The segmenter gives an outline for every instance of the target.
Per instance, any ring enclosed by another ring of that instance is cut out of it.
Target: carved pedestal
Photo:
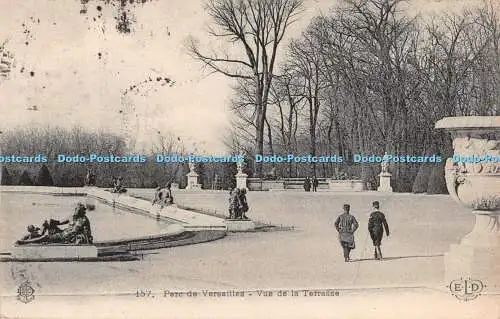
[[[248,175],[244,173],[240,172],[238,173],[237,173],[235,177],[236,177],[236,188],[241,189],[247,189],[247,179]]]
[[[393,192],[390,181],[391,181],[391,176],[393,175],[387,172],[383,172],[379,174],[380,184],[380,185],[377,190],[380,192]]]
[[[187,184],[186,189],[188,190],[197,189],[201,189],[201,184],[198,183],[198,177],[199,175],[195,172],[192,171],[187,174]]]
[[[445,170],[447,189],[454,200],[471,209],[475,217],[475,223],[472,231],[463,238],[459,244],[451,245],[450,251],[445,254],[445,277],[447,283],[462,278],[470,278],[474,280],[480,280],[486,287],[486,293],[500,293],[500,162],[495,158],[500,159],[500,117],[456,117],[443,119],[436,124],[436,128],[443,128],[452,133],[454,153],[453,158],[447,159]]]
[[[447,283],[460,278],[471,278],[480,281],[487,286],[489,292],[500,292],[500,239],[499,212],[484,215],[484,211],[474,211],[475,217],[475,224],[473,230],[463,238],[459,245],[451,245],[449,252],[445,253],[445,279]]]
[[[253,221],[248,219],[226,219],[224,222],[226,226],[228,231],[234,232],[249,231],[255,229],[255,225]]]

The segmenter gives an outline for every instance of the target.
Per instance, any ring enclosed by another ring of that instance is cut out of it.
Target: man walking
[[[344,213],[338,217],[334,224],[336,229],[339,234],[339,240],[342,248],[345,262],[350,262],[350,251],[355,248],[354,233],[357,229],[359,225],[355,217],[349,214],[350,208],[350,204],[344,204],[343,207]]]
[[[368,229],[375,248],[374,257],[376,259],[382,260],[381,243],[383,236],[384,229],[385,229],[386,235],[389,236],[389,227],[384,214],[379,211],[379,202],[375,200],[372,204],[374,211],[370,215],[368,225]]]

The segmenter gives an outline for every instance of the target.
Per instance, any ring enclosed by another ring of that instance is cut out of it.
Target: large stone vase
[[[451,133],[453,140],[454,157],[447,159],[445,170],[447,189],[454,200],[471,209],[471,213],[475,216],[475,223],[471,232],[464,237],[459,244],[451,245],[450,251],[445,254],[445,279],[447,283],[462,278],[470,278],[481,281],[486,286],[489,293],[499,293],[500,287],[500,161],[500,116],[470,116],[465,117],[448,117],[437,122],[435,127]]]

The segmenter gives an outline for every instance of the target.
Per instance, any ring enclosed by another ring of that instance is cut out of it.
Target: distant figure
[[[249,218],[245,215],[247,211],[248,213],[249,207],[247,202],[246,193],[246,189],[244,188],[240,190],[240,194],[239,199],[240,204],[239,215],[236,217],[238,218],[243,219],[247,219]]]
[[[230,189],[228,201],[228,209],[229,217],[231,220],[232,216],[232,211],[233,195],[234,189]]]
[[[95,186],[96,180],[95,176],[90,168],[89,170],[88,168],[87,173],[85,179],[85,185],[88,186]]]
[[[269,173],[272,178],[275,179],[276,179],[276,167],[272,167]]]
[[[313,176],[312,183],[313,192],[317,192],[317,188],[319,184],[319,182],[316,176]]]
[[[276,172],[276,168],[274,167],[266,173],[264,177],[265,180],[275,180],[277,179]]]
[[[358,229],[359,225],[355,217],[349,214],[350,208],[350,204],[344,204],[343,207],[344,213],[340,215],[334,223],[335,227],[339,234],[339,240],[342,248],[345,262],[350,262],[350,251],[355,248],[354,232]]]
[[[306,177],[305,181],[304,179],[304,183],[303,186],[305,191],[308,192],[310,191],[311,186],[311,182],[309,177]]]
[[[89,186],[90,184],[90,170],[87,170],[86,176],[85,177],[84,184],[85,186]]]
[[[96,175],[92,172],[94,171],[91,171],[90,178],[90,184],[91,186],[95,186],[96,184]]]
[[[374,258],[377,259],[382,260],[382,254],[380,246],[381,246],[381,241],[383,237],[384,230],[385,228],[386,235],[389,236],[389,227],[384,214],[379,211],[379,202],[375,200],[372,204],[374,211],[370,215],[368,225],[368,229],[375,248],[374,254]]]
[[[23,237],[22,240],[29,240],[37,238],[41,236],[43,234],[40,234],[40,228],[36,227],[33,225],[28,225],[27,228],[28,234]]]

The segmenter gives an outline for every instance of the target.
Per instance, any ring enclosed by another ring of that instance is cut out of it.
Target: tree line
[[[134,154],[146,155],[152,159],[155,154],[185,154],[190,152],[181,140],[168,133],[158,134],[148,149],[130,149],[123,137],[109,132],[92,132],[77,126],[70,129],[66,129],[58,127],[37,127],[19,128],[2,132],[0,149],[3,155],[33,156],[39,153],[44,154],[48,159],[47,163],[2,163],[1,185],[31,185],[73,187],[83,186],[88,168],[96,175],[96,186],[103,187],[112,187],[114,178],[122,176],[125,187],[151,188],[171,183],[178,183],[181,188],[187,185],[186,175],[189,171],[188,163],[156,163],[152,160],[142,163],[58,163],[54,160],[58,154],[86,155],[90,154],[124,156]],[[228,189],[235,186],[236,163],[199,163],[196,168],[200,182],[205,189]]]
[[[209,55],[203,54],[199,44],[193,40],[190,45],[191,53],[209,69],[235,78],[232,105],[233,114],[232,129],[225,142],[233,150],[244,149],[251,159],[255,154],[338,154],[348,158],[355,154],[403,154],[452,156],[452,143],[448,134],[434,129],[434,124],[443,117],[469,115],[500,115],[500,27],[497,3],[485,0],[479,6],[454,13],[449,12],[428,16],[412,15],[406,8],[407,0],[340,0],[328,13],[314,18],[299,37],[292,39],[288,45],[282,44],[283,34],[303,8],[301,0],[207,0],[207,11],[212,19],[211,35],[224,39],[241,49]],[[390,164],[395,191],[439,193],[445,192],[443,161],[441,165],[426,165]],[[280,176],[287,177],[314,175],[328,177],[346,174],[351,178],[359,178],[376,185],[381,165],[297,164],[274,166]],[[254,163],[254,173],[258,176],[266,175],[261,163]]]

